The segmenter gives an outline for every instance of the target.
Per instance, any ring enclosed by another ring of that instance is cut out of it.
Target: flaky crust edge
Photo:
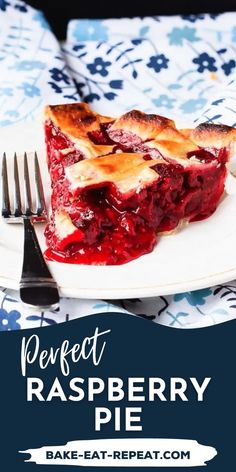
[[[232,150],[236,139],[236,129],[227,125],[205,122],[192,129],[177,129],[173,120],[156,114],[146,114],[138,110],[132,110],[116,118],[102,115],[91,110],[88,104],[82,102],[77,103],[56,105],[46,105],[44,115],[46,120],[49,119],[59,127],[63,133],[67,134],[72,139],[84,138],[87,139],[87,132],[98,130],[101,123],[112,123],[111,127],[114,129],[122,129],[135,132],[139,135],[145,135],[145,139],[153,139],[156,131],[156,139],[161,131],[162,134],[162,140],[165,139],[165,129],[167,141],[171,129],[178,133],[188,140],[192,141],[197,146],[203,148],[211,147],[222,148],[231,146]]]

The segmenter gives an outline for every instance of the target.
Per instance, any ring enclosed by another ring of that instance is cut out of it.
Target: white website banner
[[[196,440],[181,439],[151,438],[127,438],[125,439],[114,439],[82,440],[72,441],[62,446],[44,446],[40,448],[24,450],[18,452],[30,454],[30,458],[25,460],[25,462],[34,462],[41,465],[62,465],[110,467],[189,467],[204,466],[218,454],[214,447],[199,444]]]

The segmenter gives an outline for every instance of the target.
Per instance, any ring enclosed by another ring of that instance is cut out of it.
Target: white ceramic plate
[[[224,198],[214,215],[202,222],[192,223],[174,235],[161,237],[153,252],[127,264],[120,266],[88,266],[63,264],[54,262],[49,264],[51,272],[57,281],[62,295],[79,298],[100,298],[111,299],[145,297],[170,294],[198,289],[233,280],[236,276],[236,179],[230,176],[227,186],[228,195]],[[9,160],[15,150],[20,154],[26,151],[40,150],[39,154],[47,199],[49,202],[50,192],[50,180],[47,172],[43,142],[42,127],[39,121],[30,125],[18,125],[10,129],[1,129],[0,134],[0,151],[8,151]],[[0,224],[0,285],[13,289],[17,288],[21,270],[22,257],[23,234],[21,225],[8,225],[1,219]],[[36,227],[42,249],[45,248],[43,227]]]

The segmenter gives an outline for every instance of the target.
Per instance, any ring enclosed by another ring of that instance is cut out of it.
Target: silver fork
[[[16,152],[14,156],[14,179],[13,208],[10,202],[7,163],[6,155],[4,152],[2,164],[2,216],[7,223],[23,223],[24,227],[24,252],[21,279],[19,284],[21,301],[26,305],[39,310],[56,310],[59,306],[59,295],[57,285],[50,272],[43,257],[34,228],[34,223],[46,221],[47,215],[44,194],[37,153],[34,156],[34,181],[36,205],[34,210],[32,202],[27,153],[24,154],[24,177],[22,186],[24,190],[24,204],[22,204],[22,200],[20,185],[18,162]]]

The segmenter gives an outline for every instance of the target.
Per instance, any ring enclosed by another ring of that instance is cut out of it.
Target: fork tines
[[[6,155],[4,152],[3,156],[2,167],[2,215],[5,219],[9,217],[11,213],[10,202],[9,194],[8,181],[8,176],[6,159]]]
[[[6,153],[3,154],[2,167],[2,216],[9,222],[13,222],[22,221],[23,218],[33,218],[39,221],[43,221],[46,217],[46,208],[42,182],[37,154],[35,151],[34,158],[34,172],[32,177],[35,191],[35,208],[33,208],[31,192],[30,177],[28,162],[27,153],[24,153],[24,174],[22,187],[24,199],[22,203],[22,196],[19,173],[19,165],[16,152],[14,155],[14,177],[13,200],[13,204],[11,207],[9,192],[9,183]]]

